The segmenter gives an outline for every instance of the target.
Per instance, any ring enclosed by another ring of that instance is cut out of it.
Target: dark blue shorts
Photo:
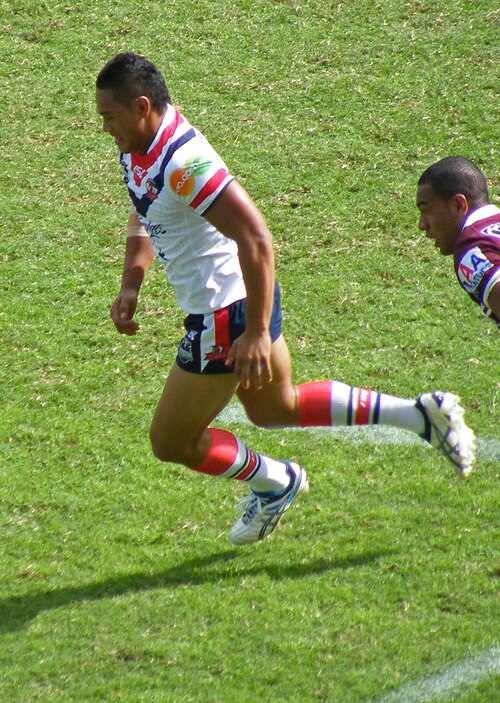
[[[176,362],[180,368],[193,373],[210,374],[225,374],[233,372],[232,368],[225,365],[225,361],[232,343],[245,331],[245,320],[246,298],[234,303],[227,307],[210,314],[189,314],[183,322],[187,333],[179,344]],[[281,334],[282,321],[281,304],[281,295],[279,286],[276,282],[273,309],[269,329],[272,341],[276,341]]]

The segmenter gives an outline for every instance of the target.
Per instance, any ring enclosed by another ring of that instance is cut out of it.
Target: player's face
[[[417,206],[420,210],[419,229],[426,232],[426,236],[434,241],[436,246],[444,256],[452,253],[453,244],[461,230],[463,215],[455,196],[447,200],[437,197],[429,184],[418,186],[417,195]]]
[[[144,113],[138,100],[134,101],[130,107],[122,104],[114,99],[112,90],[104,89],[96,89],[96,104],[98,113],[103,117],[103,130],[112,136],[119,150],[124,153],[131,153],[136,152],[145,153],[150,145],[152,137],[147,134],[144,117]]]

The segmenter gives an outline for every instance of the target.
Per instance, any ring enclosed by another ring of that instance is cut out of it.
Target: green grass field
[[[417,227],[415,184],[424,167],[445,155],[459,154],[473,159],[488,175],[493,203],[499,204],[498,4],[490,0],[353,0],[346,2],[265,0],[73,1],[2,0],[0,58],[2,158],[0,263],[0,527],[0,703],[250,703],[257,700],[272,703],[496,703],[498,699],[498,503],[500,372],[498,333],[457,286],[450,260],[439,256]],[[94,105],[94,77],[105,62],[121,49],[144,53],[162,68],[174,101],[212,142],[264,212],[275,237],[278,276],[284,293],[284,330],[293,356],[296,382],[330,377],[406,397],[439,387],[459,393],[480,443],[477,471],[466,483],[458,480],[443,458],[420,442],[375,440],[372,434],[260,430],[242,422],[237,406],[220,420],[256,450],[299,461],[309,470],[311,489],[273,537],[255,547],[234,549],[226,538],[243,486],[211,479],[153,459],[147,437],[150,418],[181,335],[183,317],[158,267],[152,268],[139,305],[140,334],[133,339],[117,336],[107,313],[119,287],[128,203],[112,140],[103,133]],[[481,673],[476,657],[490,661]]]

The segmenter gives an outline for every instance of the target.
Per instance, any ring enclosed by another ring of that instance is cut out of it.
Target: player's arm
[[[134,335],[140,327],[133,318],[137,305],[139,291],[143,281],[155,256],[149,237],[139,221],[137,214],[133,212],[129,217],[127,228],[127,236],[124,263],[120,293],[112,305],[110,311],[111,317],[117,329],[121,334]]]
[[[500,280],[492,288],[488,295],[487,304],[490,309],[497,319],[500,319]]]
[[[245,333],[236,340],[231,349],[227,361],[228,366],[232,364],[243,388],[247,388],[251,385],[260,389],[264,380],[271,380],[270,358],[271,346],[269,328],[274,298],[274,258],[271,234],[262,215],[245,190],[236,181],[232,181],[206,215],[206,219],[222,233],[237,242],[238,254],[247,292]]]

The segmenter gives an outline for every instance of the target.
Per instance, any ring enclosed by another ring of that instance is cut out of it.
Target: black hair
[[[418,185],[429,185],[439,198],[448,199],[459,193],[465,195],[470,206],[477,207],[489,203],[489,196],[486,178],[482,172],[473,162],[458,156],[450,156],[442,159],[426,169],[418,181]]]
[[[96,88],[101,89],[109,89],[113,91],[114,99],[128,107],[138,97],[143,95],[149,98],[154,109],[158,111],[162,110],[171,102],[168,88],[162,75],[155,65],[144,57],[131,52],[126,52],[118,54],[103,67],[96,80]]]

